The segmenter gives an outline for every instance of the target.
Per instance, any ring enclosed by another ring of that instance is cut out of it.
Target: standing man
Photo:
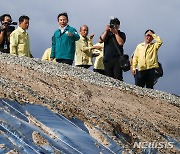
[[[45,60],[50,61],[51,49],[52,48],[47,48],[44,53],[42,57],[42,60]]]
[[[162,44],[163,43],[160,37],[155,34],[153,30],[149,29],[145,32],[145,41],[137,46],[134,52],[134,54],[132,62],[132,74],[135,75],[136,73],[136,67],[138,67],[138,72],[136,78],[136,85],[142,87],[144,87],[153,89],[155,73],[155,69],[159,67],[158,64],[158,58],[157,56],[158,50]],[[153,42],[151,41],[155,40],[155,42]]]
[[[30,47],[29,38],[28,34],[26,30],[28,29],[29,25],[29,20],[30,20],[28,16],[22,15],[24,16],[20,16],[19,20],[19,24],[18,28],[11,33],[10,38],[10,54],[14,55],[23,56],[29,57],[32,58],[32,55],[30,51]]]
[[[58,20],[59,26],[60,26],[58,30],[56,30],[52,39],[52,47],[51,56],[50,54],[51,61],[56,58],[56,62],[70,64],[68,65],[72,65],[74,59],[75,49],[75,41],[79,40],[80,36],[79,37],[78,33],[75,28],[72,27],[68,25],[68,17],[67,13],[60,13],[57,18]]]
[[[0,19],[1,24],[0,29],[0,51],[4,53],[10,53],[10,35],[12,32],[13,30],[14,32],[15,28],[14,26],[10,26],[12,23],[12,19],[10,15],[9,14],[5,14],[1,16]],[[18,24],[14,22],[13,24]]]
[[[106,75],[113,78],[123,81],[123,73],[119,62],[120,56],[116,47],[118,47],[120,51],[122,54],[123,56],[123,46],[126,40],[126,36],[124,32],[122,32],[119,30],[120,26],[120,22],[118,18],[115,18],[110,20],[110,25],[107,25],[105,30],[101,36],[100,35],[99,43],[105,42],[104,43],[104,57],[103,61]]]
[[[101,46],[101,49],[97,50],[99,51],[99,55],[95,58],[93,71],[96,72],[100,73],[101,74],[105,75],[104,67],[103,60],[103,56],[104,58],[103,53],[104,47],[104,43],[96,43],[95,46]]]
[[[97,46],[93,46],[92,40],[94,36],[94,34],[91,34],[89,38],[87,37],[89,29],[88,30],[88,26],[84,25],[80,27],[80,39],[77,41],[76,42],[75,60],[75,65],[79,67],[83,67],[88,69],[93,64],[92,61],[92,49],[98,49],[102,47]]]

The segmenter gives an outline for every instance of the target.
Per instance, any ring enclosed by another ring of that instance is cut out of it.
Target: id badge
[[[8,49],[7,44],[4,44],[4,49]]]

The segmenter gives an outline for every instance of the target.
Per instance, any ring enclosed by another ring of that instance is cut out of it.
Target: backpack
[[[159,61],[158,63],[159,67],[155,69],[155,73],[154,82],[154,86],[156,84],[159,78],[163,76],[164,71],[163,70],[162,65]]]

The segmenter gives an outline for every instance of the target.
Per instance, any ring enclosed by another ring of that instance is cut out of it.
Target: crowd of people
[[[126,34],[120,30],[120,22],[118,18],[111,19],[109,24],[106,26],[104,31],[96,44],[93,44],[93,40],[94,34],[88,35],[89,29],[87,25],[81,25],[79,32],[73,27],[68,24],[69,19],[67,13],[60,13],[57,18],[58,23],[59,27],[54,33],[52,39],[52,46],[47,49],[42,56],[42,60],[54,61],[59,63],[63,63],[71,65],[74,63],[76,67],[82,67],[88,69],[93,65],[93,71],[119,80],[123,82],[123,70],[120,65],[120,59],[124,52],[123,47],[126,41]],[[135,85],[139,86],[153,89],[155,77],[155,70],[159,67],[158,62],[158,50],[163,43],[160,37],[156,35],[154,31],[149,28],[144,34],[144,42],[139,44],[136,48],[131,57],[131,71],[134,76],[135,80]],[[16,30],[12,23],[12,17],[8,14],[3,14],[0,19],[1,23],[0,32],[0,51],[4,53],[9,53],[13,55],[24,56],[31,58],[33,58],[30,50],[29,37],[27,31],[29,24],[30,18],[24,15],[19,17],[19,24]],[[93,63],[93,58],[96,60]]]

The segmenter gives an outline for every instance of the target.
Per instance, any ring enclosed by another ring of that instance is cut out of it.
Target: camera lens
[[[110,28],[115,28],[115,25],[114,24],[110,24]]]

